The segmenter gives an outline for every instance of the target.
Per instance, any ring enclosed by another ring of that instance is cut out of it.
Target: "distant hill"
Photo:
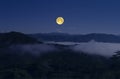
[[[78,35],[73,34],[75,35],[70,34],[60,33],[39,33],[37,34],[30,34],[30,36],[40,40],[46,41],[50,41],[63,42],[87,42],[93,40],[98,41],[96,42],[100,42],[115,43],[120,43],[120,36],[109,34],[98,33],[94,33],[82,35],[83,34],[80,35],[76,34]]]
[[[7,46],[5,45],[18,44],[28,44],[39,43],[41,43],[36,40],[36,39],[22,33],[16,32],[9,32],[7,33],[0,33],[0,47]]]

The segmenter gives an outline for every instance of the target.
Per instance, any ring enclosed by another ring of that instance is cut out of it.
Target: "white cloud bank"
[[[89,41],[91,42],[84,43],[70,42],[50,42],[48,43],[52,43],[56,44],[54,43],[65,45],[70,45],[71,46],[71,50],[72,49],[75,51],[81,51],[86,52],[92,54],[96,54],[106,56],[111,56],[115,54],[114,52],[119,51],[120,49],[120,43],[108,43],[96,42],[93,40]]]
[[[89,42],[87,43],[81,43],[73,47],[73,50],[77,51],[81,51],[86,52],[92,54],[97,54],[105,56],[111,56],[115,54],[114,52],[119,51],[120,49],[120,44],[114,43],[105,43],[93,42]]]
[[[54,43],[55,44],[67,45],[70,46],[71,49],[75,51],[81,51],[92,54],[96,54],[106,56],[111,56],[115,54],[114,52],[119,51],[120,49],[120,43],[106,43],[91,41],[92,42],[85,43],[81,43],[67,42],[52,42],[52,44]],[[47,52],[58,50],[58,48],[54,46],[55,45],[41,44],[29,44],[27,45],[16,45],[9,47],[12,49],[18,51],[26,52],[36,55]]]

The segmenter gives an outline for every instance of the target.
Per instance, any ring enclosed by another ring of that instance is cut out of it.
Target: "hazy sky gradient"
[[[120,0],[0,0],[0,30],[1,32],[14,31],[18,31],[26,33],[31,33],[50,32],[56,32],[60,30],[61,31],[65,33],[75,33],[79,34],[84,33],[105,33],[120,34]],[[59,16],[60,16],[64,17],[65,21],[65,23],[61,26],[60,26],[55,23],[55,19]]]

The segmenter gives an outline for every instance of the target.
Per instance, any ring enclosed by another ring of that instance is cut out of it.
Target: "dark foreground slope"
[[[96,55],[92,55],[86,54],[82,52],[74,52],[70,50],[63,50],[51,52],[45,53],[38,56],[35,56],[28,53],[20,54],[21,52],[14,53],[14,51],[9,50],[11,49],[6,49],[9,51],[4,50],[0,50],[0,79],[120,79],[120,67],[119,69],[120,63],[120,58],[117,56],[115,56],[111,58],[107,58],[100,56]]]

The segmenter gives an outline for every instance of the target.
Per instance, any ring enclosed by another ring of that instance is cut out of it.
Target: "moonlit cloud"
[[[104,56],[108,56],[109,57],[115,54],[114,52],[115,52],[120,50],[120,43],[104,43],[100,42],[90,41],[91,42],[83,43],[71,42],[48,42],[51,43],[55,44],[56,43],[56,44],[67,45],[71,47],[69,48],[75,51],[80,52],[82,52],[80,51],[91,54],[95,54]]]
[[[119,51],[120,49],[120,44],[114,43],[102,43],[94,42],[90,42],[88,43],[81,43],[73,47],[72,49],[76,51],[81,51],[86,52],[92,54],[96,54],[106,56],[111,56],[115,54],[114,52]]]

